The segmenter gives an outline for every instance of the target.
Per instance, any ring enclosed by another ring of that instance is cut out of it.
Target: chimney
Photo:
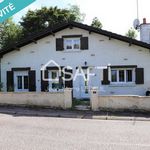
[[[143,18],[143,22],[140,26],[140,40],[143,42],[150,44],[150,23],[148,23],[146,22],[146,18]]]
[[[143,24],[146,24],[146,18],[143,18]]]

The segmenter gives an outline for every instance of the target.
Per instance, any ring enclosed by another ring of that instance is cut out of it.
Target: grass
[[[90,101],[87,99],[73,99],[72,104],[72,108],[75,108],[75,106],[80,105],[89,106],[90,105]]]

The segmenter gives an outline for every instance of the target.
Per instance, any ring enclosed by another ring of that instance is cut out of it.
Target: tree
[[[102,28],[102,24],[97,17],[94,17],[92,21],[91,26],[97,28],[101,29]]]
[[[24,36],[29,35],[27,34],[38,32],[48,27],[52,27],[63,22],[74,21],[79,21],[77,22],[83,21],[84,17],[83,18],[83,14],[80,13],[80,10],[78,6],[74,5],[70,5],[70,8],[68,9],[60,9],[56,7],[52,7],[46,8],[48,7],[43,7],[40,9],[36,9],[35,11],[29,10],[25,16],[23,18],[22,16],[22,21],[20,23],[23,28],[23,32]]]
[[[80,12],[80,9],[78,5],[68,5],[70,6],[69,10],[70,16],[70,20],[78,22],[82,22],[81,23],[83,22],[85,18],[85,14]]]
[[[12,18],[10,18],[8,19],[2,23],[0,25],[0,49],[3,49],[11,46],[15,44],[21,37],[22,30],[21,27],[13,22]]]
[[[136,39],[137,35],[137,31],[131,27],[126,34],[127,37],[134,39]]]

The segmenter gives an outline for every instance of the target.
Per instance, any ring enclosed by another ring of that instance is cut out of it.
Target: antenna
[[[137,19],[139,19],[139,2],[140,1],[136,0],[137,6]]]
[[[136,0],[137,12],[137,17],[138,18],[134,19],[133,24],[134,29],[137,29],[135,30],[139,29],[140,24],[139,17],[139,2],[140,1]]]

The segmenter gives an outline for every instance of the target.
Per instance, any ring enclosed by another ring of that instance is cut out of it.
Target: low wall
[[[91,104],[92,110],[99,110],[99,108],[110,109],[116,109],[114,110],[120,109],[137,110],[141,110],[150,111],[150,97],[129,95],[121,96],[123,95],[119,96],[121,95],[113,96],[100,96],[98,95],[98,91],[95,89],[94,88],[91,92]]]
[[[5,92],[0,92],[0,104],[18,105],[33,106],[41,106],[52,107],[61,108],[65,109],[73,107],[72,106],[72,90],[70,89],[65,89],[64,92],[25,92],[19,93],[21,92],[16,93],[14,92],[9,92],[3,93]]]
[[[98,99],[98,106],[102,108],[118,109],[128,109],[135,110],[133,109],[145,110],[150,111],[150,97],[133,96],[99,96]]]

